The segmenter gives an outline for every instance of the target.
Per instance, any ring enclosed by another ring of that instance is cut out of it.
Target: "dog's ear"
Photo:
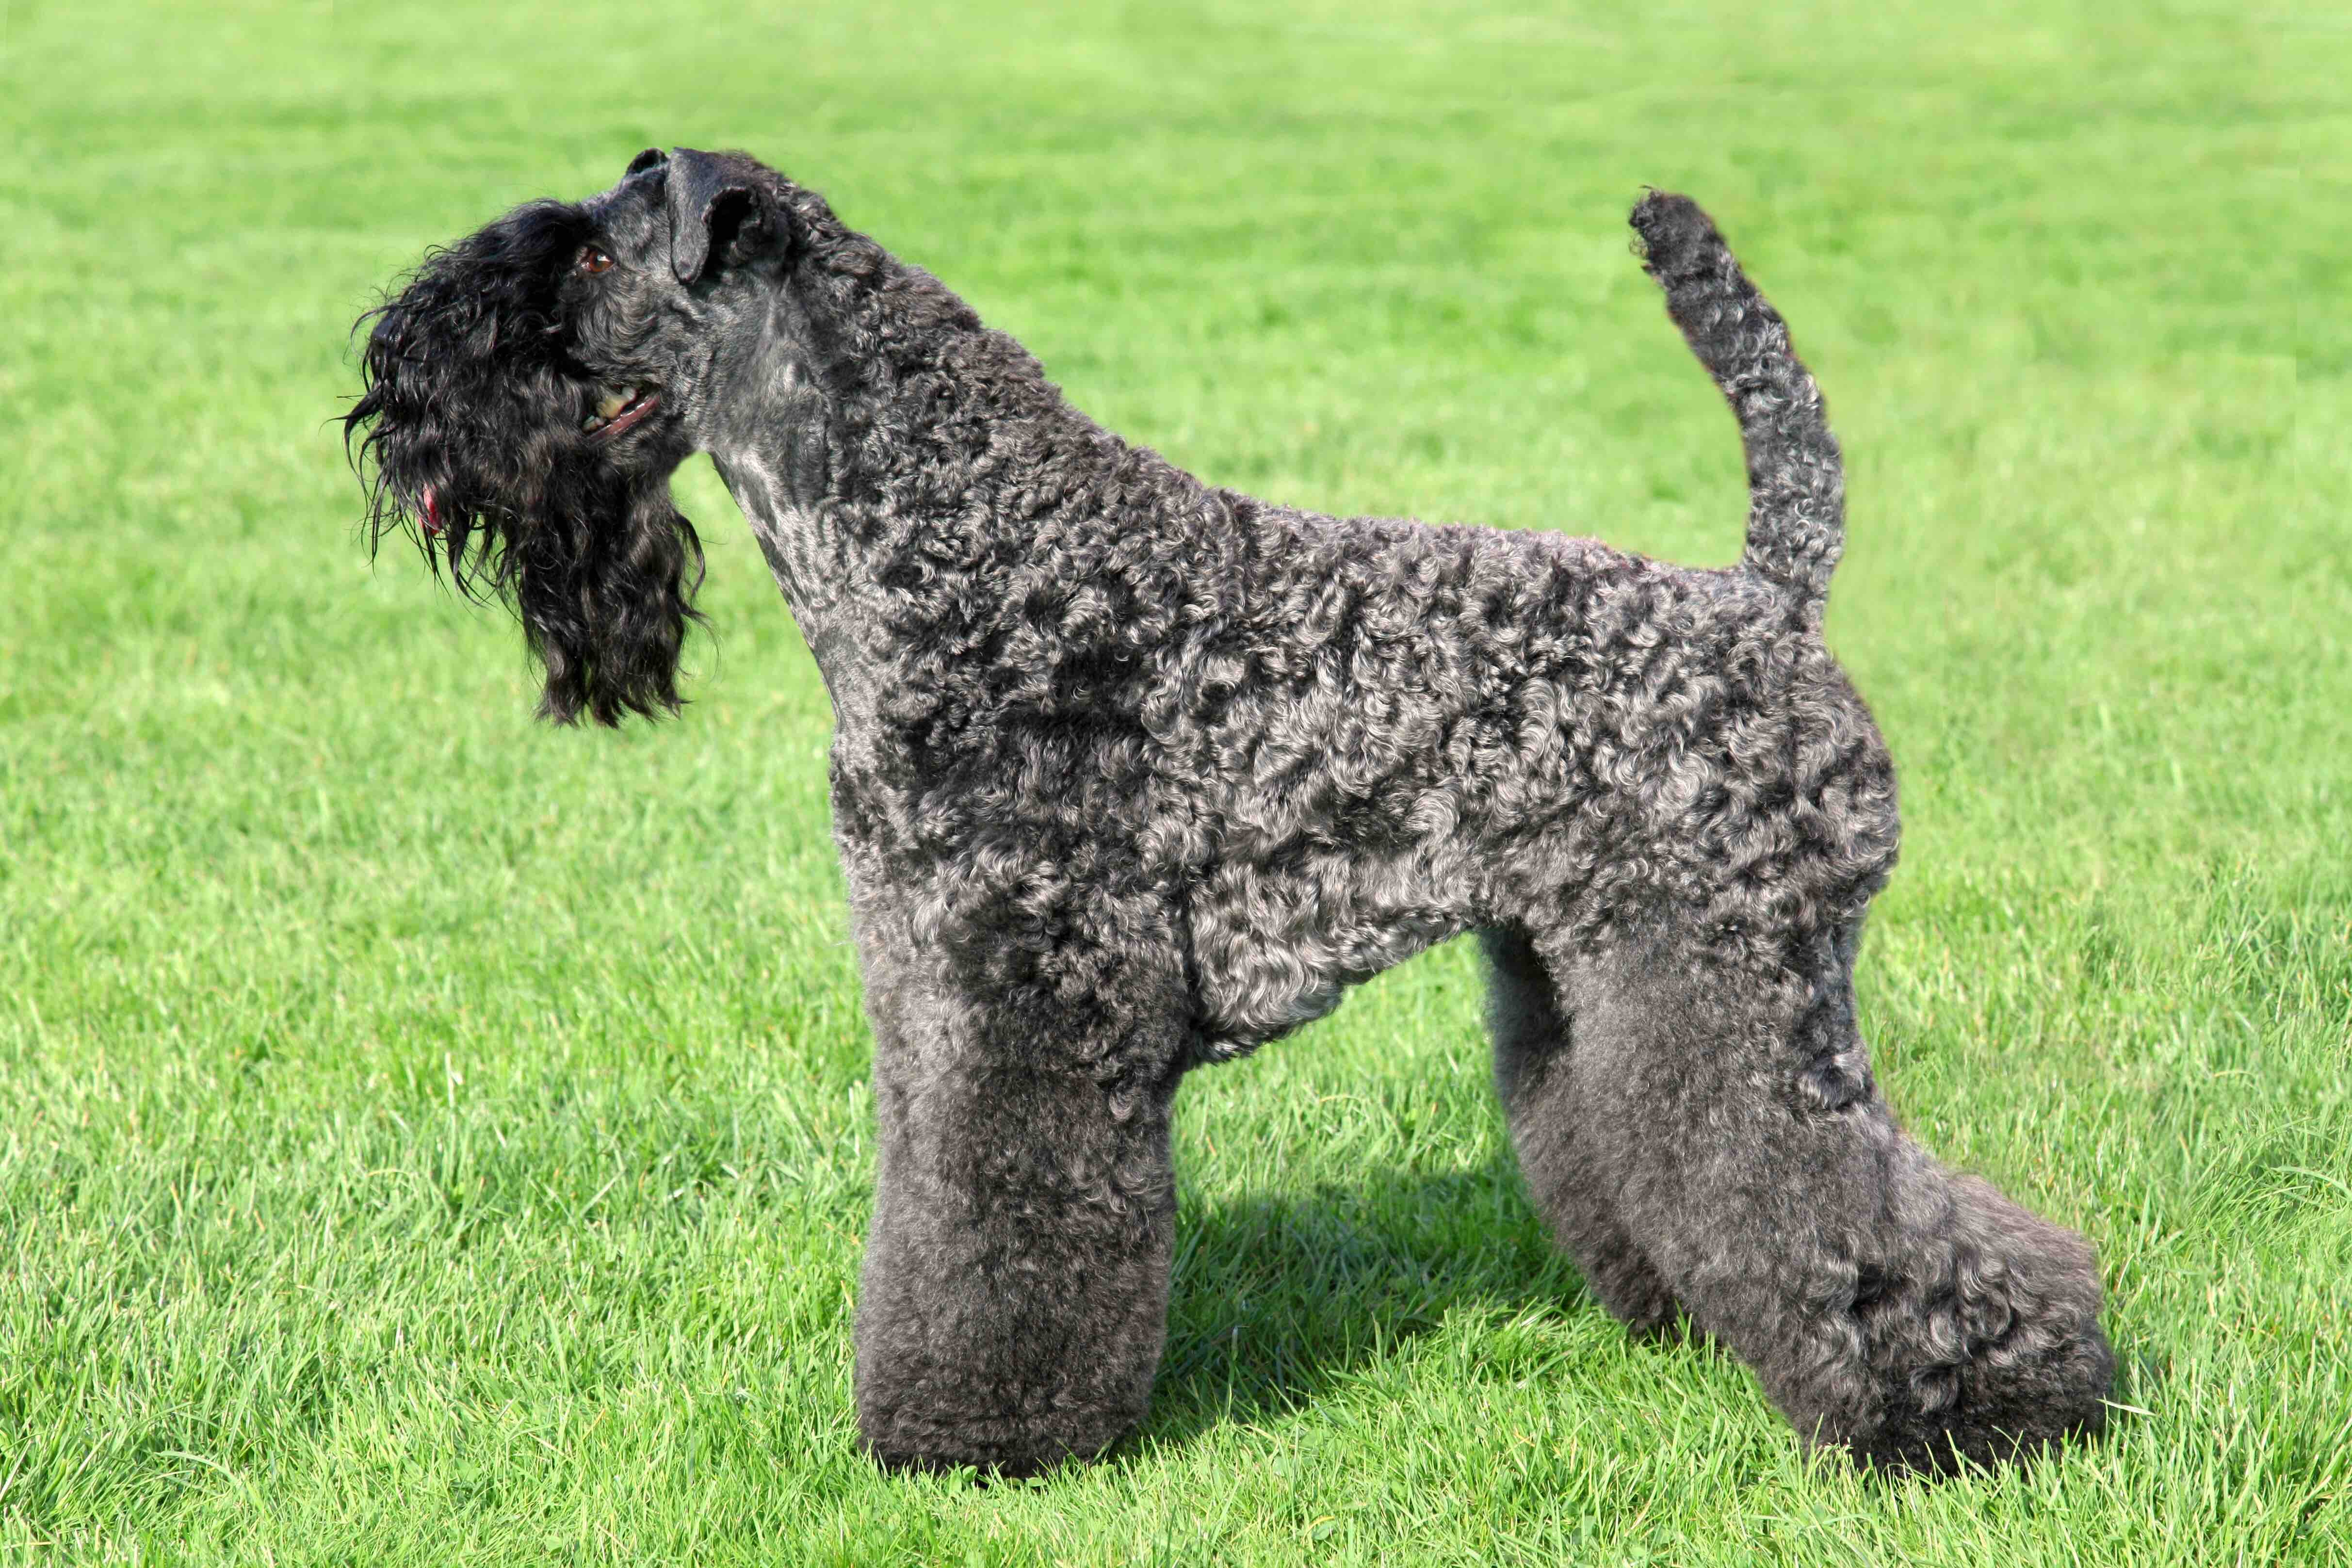
[[[780,220],[768,195],[738,162],[684,148],[677,149],[667,166],[673,270],[680,284],[692,285],[715,261],[719,266],[740,265],[773,239]]]
[[[659,166],[667,162],[668,155],[659,148],[647,148],[635,156],[628,165],[624,175],[625,180],[648,169]]]

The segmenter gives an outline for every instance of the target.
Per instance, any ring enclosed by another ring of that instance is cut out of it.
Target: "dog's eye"
[[[593,246],[583,246],[577,259],[576,265],[578,271],[591,275],[603,274],[614,266],[613,258],[601,249]]]

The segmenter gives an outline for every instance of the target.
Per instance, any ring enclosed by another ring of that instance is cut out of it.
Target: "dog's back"
[[[1787,584],[1752,570],[1681,568],[1563,534],[1324,516],[1226,494],[1235,527],[1259,540],[1245,584],[1176,667],[1155,706],[1152,737],[1183,804],[1171,811],[1203,825],[1202,887],[1191,908],[1203,1021],[1229,1055],[1330,1009],[1347,987],[1442,939],[1477,926],[1531,924],[1593,938],[1663,897],[1731,932],[1777,941],[1786,924],[1756,904],[1858,908],[1891,870],[1898,834],[1892,766],[1875,727]]]
[[[1752,498],[1744,559],[1726,571],[1679,567],[1557,534],[1329,517],[1219,491],[1215,533],[1246,540],[1187,653],[1169,659],[1150,727],[1213,848],[1192,915],[1202,1019],[1227,1054],[1330,1009],[1348,985],[1473,925],[1534,925],[1595,938],[1662,896],[1743,944],[1754,934],[1787,935],[1787,911],[1855,911],[1892,869],[1898,832],[1892,766],[1868,712],[1819,639],[1820,616],[1842,543],[1842,465],[1816,384],[1792,351],[1784,320],[1754,287],[1706,214],[1686,198],[1652,193],[1632,216],[1675,320],[1739,417]]]

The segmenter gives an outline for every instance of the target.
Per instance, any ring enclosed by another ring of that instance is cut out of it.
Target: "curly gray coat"
[[[548,673],[547,712],[605,719],[670,707],[696,555],[666,480],[688,451],[708,451],[751,522],[834,696],[833,801],[875,1037],[881,1169],[856,1329],[859,1421],[884,1461],[1027,1470],[1102,1451],[1142,1415],[1162,1344],[1175,1216],[1168,1129],[1178,1080],[1328,1011],[1349,986],[1455,934],[1478,931],[1491,963],[1497,1083],[1533,1197],[1606,1307],[1643,1331],[1687,1319],[1741,1354],[1802,1435],[1888,1467],[1993,1459],[2100,1425],[2110,1368],[2091,1249],[1908,1142],[1870,1076],[1850,981],[1866,905],[1895,861],[1894,771],[1870,716],[1820,640],[1820,612],[1843,537],[1839,453],[1784,329],[1696,205],[1654,193],[1633,214],[1672,315],[1738,413],[1754,496],[1743,562],[1722,571],[1672,567],[1567,537],[1316,515],[1212,486],[1098,427],[942,285],[841,224],[820,198],[746,156],[647,152],[614,190],[583,204],[535,203],[442,253],[376,315],[353,432],[373,464],[377,528],[421,520],[428,554],[511,591]]]

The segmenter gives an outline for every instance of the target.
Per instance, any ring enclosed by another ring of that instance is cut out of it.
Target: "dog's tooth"
[[[617,415],[628,402],[631,394],[626,392],[607,394],[597,406],[597,413],[602,419],[608,420]]]

